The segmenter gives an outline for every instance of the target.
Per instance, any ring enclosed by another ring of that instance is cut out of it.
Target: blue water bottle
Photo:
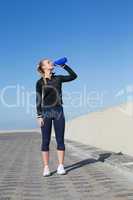
[[[64,58],[61,58],[55,61],[54,61],[53,65],[54,63],[54,66],[59,65],[63,65],[67,62],[67,58],[66,57],[62,57]]]

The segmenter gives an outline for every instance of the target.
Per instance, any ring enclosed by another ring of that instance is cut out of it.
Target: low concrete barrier
[[[133,102],[123,104],[109,108],[105,109],[105,110],[92,113],[89,113],[83,116],[78,117],[66,123],[65,135],[65,139],[66,138],[81,142],[101,148],[117,152],[121,151],[122,152],[133,156]]]

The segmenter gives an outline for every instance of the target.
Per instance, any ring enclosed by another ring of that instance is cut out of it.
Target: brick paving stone
[[[67,174],[65,175],[60,175],[56,174],[57,164],[58,166],[58,160],[56,148],[56,142],[55,137],[51,137],[50,150],[50,157],[49,166],[53,176],[46,177],[42,177],[43,169],[40,147],[41,149],[41,136],[39,132],[33,132],[31,133],[27,132],[19,133],[0,133],[0,200],[54,200],[69,200],[73,199],[78,200],[85,200],[83,199],[92,200],[133,200],[133,176],[131,172],[130,176],[126,167],[121,167],[123,163],[127,162],[131,169],[130,161],[132,163],[133,158],[126,155],[115,154],[115,152],[107,151],[88,145],[66,139],[65,141],[66,145],[65,159],[64,164]],[[120,166],[122,170],[119,170]]]

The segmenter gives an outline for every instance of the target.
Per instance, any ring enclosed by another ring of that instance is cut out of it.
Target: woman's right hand
[[[44,125],[44,120],[41,116],[40,118],[37,118],[37,120],[40,128],[41,127]]]

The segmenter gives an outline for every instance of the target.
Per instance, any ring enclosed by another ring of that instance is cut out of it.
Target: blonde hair
[[[37,65],[37,71],[39,72],[43,79],[45,83],[46,85],[47,83],[45,76],[45,73],[42,69],[42,65],[43,61],[48,60],[50,60],[48,58],[45,58],[41,59]],[[53,72],[52,74],[54,74]]]

